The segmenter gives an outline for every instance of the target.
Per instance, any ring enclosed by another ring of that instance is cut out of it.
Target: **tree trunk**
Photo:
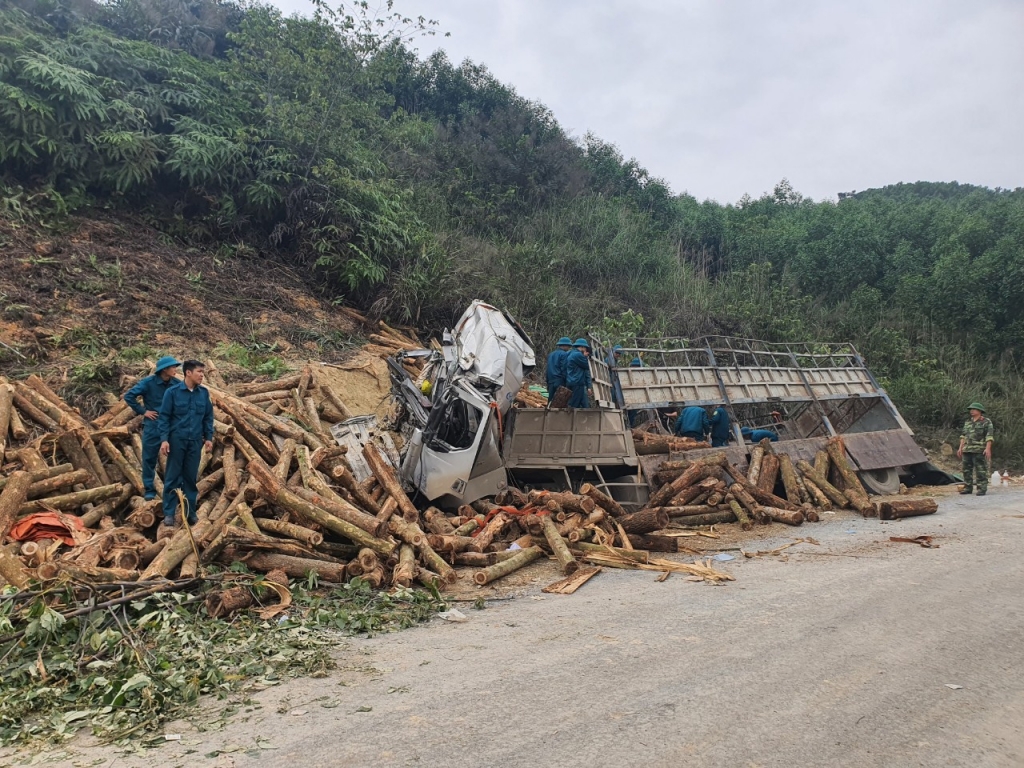
[[[848,498],[830,483],[812,466],[805,460],[798,460],[797,466],[808,480],[809,480],[816,486],[837,506],[841,508],[845,508],[850,505]]]
[[[357,503],[367,511],[374,515],[380,513],[380,505],[361,487],[352,474],[345,466],[338,464],[331,471],[331,476],[340,486],[344,488],[350,493]]]
[[[736,465],[729,468],[729,473],[742,488],[752,497],[762,504],[773,506],[784,509],[793,510],[799,509],[798,505],[779,497],[770,492],[764,491],[749,482]]]
[[[280,554],[269,552],[253,551],[243,556],[242,561],[252,570],[265,573],[278,569],[283,570],[290,578],[304,579],[309,572],[314,572],[321,580],[336,583],[345,582],[345,570],[346,564]]]
[[[735,498],[730,496],[727,500],[730,507],[734,515],[741,526],[742,530],[750,530],[753,526],[753,522],[743,507]]]
[[[879,518],[883,520],[901,519],[906,517],[926,515],[935,513],[938,508],[937,502],[931,498],[914,498],[880,502],[879,507]]]
[[[662,508],[648,508],[622,517],[616,519],[626,533],[643,534],[666,528],[669,523],[669,514]]]
[[[448,520],[444,513],[434,507],[429,507],[424,513],[424,518],[428,530],[433,533],[440,535],[453,534],[455,529]]]
[[[118,469],[125,478],[135,489],[138,494],[142,495],[145,491],[143,481],[139,472],[125,457],[108,438],[103,438],[99,440],[99,446]]]
[[[94,475],[99,481],[99,485],[107,485],[114,482],[108,474],[91,436],[85,429],[75,430],[75,434],[85,455],[88,460]]]
[[[474,573],[474,582],[478,585],[482,586],[505,576],[533,562],[543,556],[542,550],[538,547],[532,547],[517,553],[513,556],[503,561],[487,567]]]
[[[753,520],[759,524],[766,524],[769,520],[762,510],[762,508],[740,483],[735,483],[728,489],[733,496],[750,514]]]
[[[666,506],[678,507],[701,503],[717,486],[717,476],[720,471],[718,467],[707,467],[702,470],[702,475],[710,475],[709,477],[705,477],[698,482],[683,490],[669,500]]]
[[[26,471],[17,471],[10,475],[0,495],[0,545],[18,518],[20,509],[25,503],[32,484],[32,474]]]
[[[772,520],[794,526],[801,525],[804,521],[804,516],[802,511],[795,511],[779,509],[774,507],[766,506],[760,507]]]
[[[296,374],[274,380],[263,382],[239,384],[234,386],[234,394],[238,397],[280,390],[286,390],[298,386],[301,378],[301,374]]]
[[[549,393],[549,409],[562,409],[567,408],[572,396],[572,390],[563,386],[559,386],[554,393]]]
[[[814,471],[821,475],[823,478],[828,479],[830,464],[830,459],[827,452],[823,450],[818,450],[815,455],[814,466]]]
[[[92,464],[89,460],[75,432],[63,432],[57,438],[57,442],[68,461],[79,471],[84,470],[88,472],[88,478],[82,482],[89,488],[100,487],[99,479],[95,476]]]
[[[589,483],[584,483],[580,488],[580,493],[590,498],[601,508],[614,517],[623,517],[626,513],[624,508],[610,496]]]
[[[382,538],[387,530],[387,524],[359,509],[338,497],[327,497],[317,491],[304,488],[295,488],[294,494],[329,513],[335,517],[359,528],[374,537]]]
[[[480,527],[479,521],[475,518],[472,518],[456,528],[453,532],[453,535],[462,536],[467,536]]]
[[[751,484],[758,485],[764,454],[763,446],[757,445],[751,448],[750,455],[750,460],[746,477]]]
[[[694,441],[689,439],[666,435],[657,435],[646,433],[644,437],[639,439],[634,438],[634,447],[637,455],[647,455],[664,454],[712,447],[705,441]]]
[[[321,383],[319,389],[326,400],[337,410],[344,420],[350,419],[354,416],[351,411],[340,397],[330,386],[325,383]]]
[[[74,470],[32,483],[28,492],[28,499],[35,499],[73,486],[77,484],[84,484],[93,480],[93,474],[87,470]]]
[[[503,512],[498,512],[473,538],[473,542],[468,548],[470,551],[483,552],[492,542],[496,536],[500,535],[509,522],[508,515]]]
[[[661,552],[678,552],[678,539],[675,537],[638,534],[627,534],[631,545],[636,549]]]
[[[323,542],[323,535],[316,531],[311,530],[303,526],[277,520],[262,518],[254,518],[257,526],[261,531],[270,533],[296,540],[309,547],[315,547]]]
[[[812,503],[824,510],[832,510],[833,506],[831,501],[817,485],[809,478],[803,476],[802,481]]]
[[[384,457],[378,448],[372,443],[368,443],[363,449],[363,455],[375,477],[391,498],[395,499],[404,518],[411,522],[417,522],[419,518],[419,512],[409,499],[402,487],[394,470]]]
[[[689,527],[694,527],[712,525],[735,522],[736,518],[732,510],[727,511],[711,512],[707,514],[691,516],[679,519],[676,523]]]
[[[372,535],[365,530],[345,520],[333,515],[282,486],[280,482],[265,465],[254,461],[248,465],[249,474],[256,479],[259,484],[261,494],[268,500],[288,510],[319,524],[323,527],[349,539],[356,543],[369,547],[387,558],[397,546],[396,542],[383,540]]]
[[[690,486],[699,480],[707,477],[708,468],[720,467],[724,469],[728,464],[725,453],[719,453],[697,459],[677,478],[657,491],[650,499],[647,506],[652,507],[663,506],[685,488]]]
[[[117,496],[110,498],[102,503],[95,506],[91,509],[80,516],[84,526],[90,528],[96,525],[106,516],[112,514],[123,505],[129,501],[135,494],[134,488],[128,483],[117,485],[121,490]]]
[[[579,569],[579,564],[570,551],[565,541],[558,532],[550,516],[543,516],[542,521],[544,535],[548,544],[560,565],[563,575],[568,575]],[[522,550],[526,552],[531,550]]]
[[[460,553],[468,550],[475,540],[473,538],[464,536],[456,536],[449,534],[428,534],[427,540],[432,549],[440,553]]]
[[[6,378],[0,377],[0,464],[2,464],[7,445],[7,438],[10,425],[11,413],[13,409],[13,397],[14,389],[9,383]]]
[[[51,509],[66,511],[72,511],[88,503],[97,503],[121,494],[122,488],[121,484],[111,484],[111,485],[79,491],[24,503],[19,510],[18,516],[22,516]]]
[[[654,509],[661,509],[668,514],[671,519],[674,519],[699,514],[705,514],[716,510],[711,508],[706,505],[700,504],[701,505],[668,506]]]
[[[756,484],[761,490],[769,493],[773,493],[778,476],[780,467],[780,459],[773,453],[766,453],[763,458],[759,478]],[[797,504],[797,500],[793,499],[790,503]]]
[[[61,475],[75,471],[73,465],[69,463],[65,463],[52,467],[45,467],[42,469],[29,471],[29,470],[20,470],[23,471],[28,471],[31,477],[31,484],[34,485],[39,482]],[[4,489],[8,483],[10,476],[6,477],[0,477],[0,492]]]
[[[800,505],[802,501],[798,483],[796,471],[791,457],[785,453],[780,453],[778,456],[780,472],[785,490],[787,500],[794,504]]]
[[[274,465],[279,460],[279,453],[271,440],[251,425],[245,417],[241,401],[229,402],[228,398],[223,396],[219,393],[214,392],[214,401],[221,410],[230,417],[235,428],[248,444],[270,465]]]
[[[851,467],[847,459],[845,444],[840,436],[836,436],[829,439],[826,444],[827,452],[834,466],[842,479],[844,487],[843,491],[854,507],[864,516],[874,516],[875,512],[874,506],[871,502],[855,471]]]

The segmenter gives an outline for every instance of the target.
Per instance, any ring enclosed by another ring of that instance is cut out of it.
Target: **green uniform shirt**
[[[992,421],[984,416],[981,420],[975,421],[969,418],[965,423],[960,437],[965,441],[963,451],[967,453],[979,453],[983,452],[988,442],[992,442],[994,438],[994,430]]]

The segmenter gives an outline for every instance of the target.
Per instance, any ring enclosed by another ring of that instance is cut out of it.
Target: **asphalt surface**
[[[146,755],[119,756],[110,748],[74,746],[66,765],[363,766],[400,765],[438,766],[1023,766],[1024,757],[1024,492],[997,489],[984,498],[944,496],[937,515],[889,523],[849,518],[778,531],[774,546],[812,535],[821,545],[800,544],[785,554],[715,564],[737,577],[724,587],[689,582],[677,574],[659,584],[654,573],[605,570],[572,596],[541,595],[539,583],[522,597],[478,611],[461,604],[466,623],[435,622],[397,634],[347,641],[338,654],[340,670],[324,680],[297,680],[258,694],[218,732],[178,723],[181,739]],[[935,535],[936,549],[889,541],[889,536]]]

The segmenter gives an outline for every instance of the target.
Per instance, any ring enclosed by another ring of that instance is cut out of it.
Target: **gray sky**
[[[450,37],[423,38],[416,43],[422,55],[443,47],[455,64],[470,57],[525,97],[545,103],[572,136],[591,131],[668,182],[674,191],[731,203],[746,193],[758,196],[786,176],[797,190],[816,199],[902,181],[951,181],[1012,188],[1024,185],[1024,0],[500,0],[396,0],[396,10],[437,20]],[[271,0],[285,11],[308,12],[309,0]]]

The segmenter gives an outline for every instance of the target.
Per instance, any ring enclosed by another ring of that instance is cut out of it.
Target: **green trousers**
[[[969,491],[976,484],[979,491],[983,492],[987,491],[989,480],[989,466],[984,453],[964,452],[962,458],[962,465],[965,489]]]

